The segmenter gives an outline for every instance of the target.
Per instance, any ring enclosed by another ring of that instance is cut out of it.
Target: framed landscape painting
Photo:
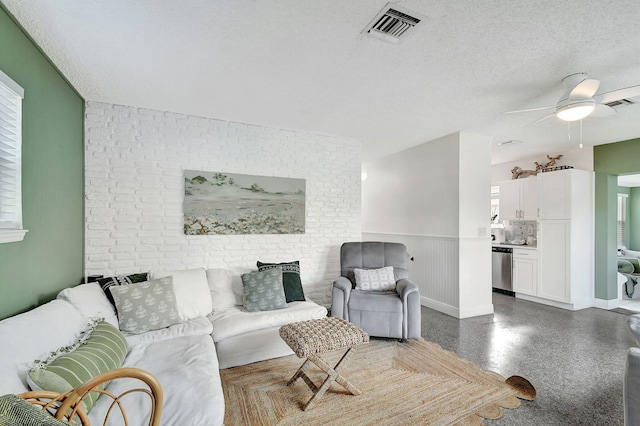
[[[184,219],[184,231],[185,235],[240,234],[300,234],[305,232],[305,200],[306,180],[299,179],[185,170],[184,174],[185,190],[183,207]]]

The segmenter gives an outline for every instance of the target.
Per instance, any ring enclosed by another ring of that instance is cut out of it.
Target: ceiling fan
[[[588,78],[586,73],[577,73],[565,77],[562,81],[565,87],[565,92],[556,105],[552,106],[539,107],[520,110],[510,111],[505,113],[518,113],[554,109],[554,111],[529,124],[531,126],[554,116],[564,121],[574,121],[581,120],[588,116],[603,117],[614,114],[615,110],[607,104],[612,102],[630,98],[640,96],[640,85],[632,86],[604,93],[596,94],[599,87],[600,81]]]

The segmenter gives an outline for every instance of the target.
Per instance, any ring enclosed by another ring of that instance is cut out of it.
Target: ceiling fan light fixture
[[[588,116],[594,111],[595,107],[595,103],[591,100],[592,101],[575,102],[558,108],[556,112],[556,116],[560,119],[564,121],[575,121],[580,120]]]

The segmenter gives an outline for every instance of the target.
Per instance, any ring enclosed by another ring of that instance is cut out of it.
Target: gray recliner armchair
[[[404,244],[383,242],[347,242],[341,246],[341,276],[333,282],[331,316],[340,317],[358,326],[372,336],[403,339],[410,338],[421,338],[421,310],[418,286],[408,279],[408,255]],[[378,269],[392,265],[396,284],[395,290],[382,291],[356,290],[355,269]]]

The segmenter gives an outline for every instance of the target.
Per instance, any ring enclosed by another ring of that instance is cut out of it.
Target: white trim
[[[361,231],[362,234],[388,235],[392,236],[413,237],[428,238],[432,239],[451,240],[464,240],[469,241],[484,240],[491,241],[490,236],[458,236],[442,235],[420,234],[393,233],[388,232]]]
[[[0,70],[0,82],[2,83],[15,93],[18,96],[23,99],[24,99],[24,89],[6,74]]]
[[[485,315],[494,315],[494,309],[493,304],[489,304],[482,306],[475,306],[469,309],[459,310],[459,314],[458,318],[461,319],[480,316]]]
[[[589,304],[568,303],[560,302],[549,299],[543,298],[527,295],[520,293],[516,293],[516,298],[547,305],[569,310],[574,311],[587,308],[593,306],[593,300]]]
[[[24,229],[16,230],[4,230],[0,229],[0,243],[5,243],[18,242],[23,240],[25,235],[29,231]]]
[[[422,296],[421,295],[420,300],[421,305],[435,310],[456,318],[459,318],[459,308]]]
[[[493,303],[485,306],[477,306],[470,309],[460,310],[459,308],[422,296],[421,295],[420,300],[421,305],[435,310],[456,318],[461,319],[469,318],[484,315],[490,315],[494,314],[494,310]]]
[[[622,302],[618,299],[613,299],[607,300],[603,299],[595,298],[593,300],[593,306],[597,308],[608,310],[614,309],[620,307],[620,302]]]

